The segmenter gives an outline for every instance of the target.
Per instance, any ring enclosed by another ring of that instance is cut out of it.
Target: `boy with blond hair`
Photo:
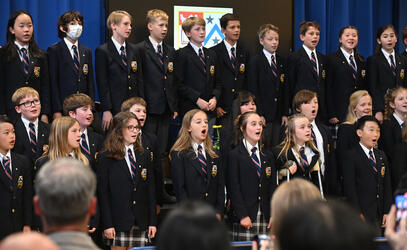
[[[173,77],[174,68],[175,52],[174,48],[169,45],[164,41],[168,31],[168,15],[164,11],[157,9],[152,9],[147,12],[146,18],[149,35],[145,40],[136,45],[141,58],[141,66],[143,70],[144,96],[148,106],[144,105],[147,110],[148,117],[144,127],[144,131],[156,136],[157,142],[157,152],[156,159],[161,169],[164,169],[165,163],[165,157],[168,146],[170,119],[178,116],[177,98],[176,87]]]
[[[23,87],[16,90],[12,96],[12,100],[16,111],[19,115],[14,123],[15,133],[16,139],[13,151],[26,156],[34,163],[43,153],[47,149],[50,125],[41,121],[39,117],[41,113],[41,100],[37,91],[30,87]]]

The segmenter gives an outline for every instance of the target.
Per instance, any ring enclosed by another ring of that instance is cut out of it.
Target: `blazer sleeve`
[[[287,61],[287,78],[288,96],[289,100],[288,102],[289,104],[292,103],[292,99],[294,96],[294,91],[297,79],[297,68],[296,61],[297,59],[294,54],[292,54],[288,56]]]
[[[47,114],[47,115],[51,114],[51,95],[49,77],[48,64],[48,60],[45,51],[41,59],[41,68],[42,72],[40,73],[41,75],[40,83],[41,85],[40,93],[41,103],[41,113],[43,114]]]
[[[380,72],[379,66],[377,61],[376,61],[374,56],[368,58],[367,62],[367,66],[368,70],[367,69],[368,79],[368,90],[372,96],[373,104],[373,108],[374,112],[384,112],[384,98],[381,94],[381,86],[380,88],[381,83],[379,81],[379,70]]]
[[[48,59],[49,65],[49,72],[50,88],[51,96],[52,112],[62,112],[62,103],[60,95],[59,82],[58,83],[59,75],[59,60],[57,52],[55,48],[51,47],[50,46],[47,50]]]
[[[387,173],[385,174],[384,183],[384,198],[383,196],[384,202],[384,214],[388,214],[393,203],[392,198],[393,200],[391,185],[391,179],[389,169],[391,169],[391,167],[388,160],[387,159],[386,155],[382,152],[383,154],[383,158],[387,168]]]
[[[149,225],[152,226],[156,226],[157,222],[156,211],[156,201],[155,180],[155,176],[151,159],[149,156],[151,155],[149,151],[145,151],[144,156],[145,154],[145,162],[147,162],[147,168],[149,173],[151,173],[148,185],[149,191],[148,189],[149,195],[149,208],[150,206],[149,212],[150,210],[149,219]]]
[[[112,104],[109,83],[109,57],[107,53],[108,53],[106,48],[106,50],[102,48],[98,47],[95,51],[95,62],[96,80],[98,88],[98,90],[102,111],[108,111],[112,109]]]
[[[188,62],[187,59],[187,55],[186,55],[179,50],[176,53],[174,68],[175,77],[176,85],[178,89],[179,96],[181,96],[187,98],[193,102],[196,103],[196,102],[200,96],[199,92],[191,88],[185,83],[185,79],[184,78],[185,74],[184,70],[186,70]]]
[[[233,151],[231,151],[229,156],[228,173],[228,181],[229,191],[228,191],[233,208],[236,215],[239,220],[249,215],[248,211],[247,211],[243,197],[240,191],[241,186],[240,181],[239,156]]]
[[[184,152],[174,151],[171,154],[171,174],[174,188],[177,200],[177,202],[181,202],[182,201],[187,200],[187,193],[185,187],[185,172],[184,168],[185,168],[183,159],[184,157]]]
[[[248,89],[256,98],[258,103],[257,107],[257,111],[260,115],[264,115],[262,108],[263,107],[262,103],[261,96],[259,93],[259,87],[258,89],[259,80],[258,76],[259,74],[259,70],[257,66],[257,62],[256,57],[254,57],[250,60],[249,64],[247,78],[248,76]]]
[[[97,195],[99,204],[100,212],[100,217],[102,221],[102,229],[105,229],[113,227],[113,223],[111,215],[111,211],[109,201],[109,173],[108,169],[110,164],[109,159],[104,155],[98,157],[96,172],[97,176]]]
[[[88,51],[89,64],[88,67],[89,70],[88,75],[88,85],[89,95],[93,101],[94,99],[95,101],[95,89],[94,74],[93,63],[92,52],[90,48]]]
[[[30,225],[32,224],[33,198],[33,182],[32,178],[31,169],[33,168],[32,163],[29,159],[23,156],[21,159],[21,166],[24,166],[24,180],[25,184],[23,193],[24,205],[24,225]]]
[[[214,88],[212,93],[215,98],[216,96],[217,102],[220,100],[220,96],[222,91],[222,83],[221,72],[219,71],[220,67],[220,64],[218,60],[217,61],[217,56],[215,52],[213,50],[212,52],[214,58],[215,56],[215,59],[213,60],[215,64],[215,71]]]
[[[217,195],[217,199],[216,208],[217,213],[221,214],[224,212],[225,202],[225,187],[224,170],[222,160],[222,158],[219,152],[217,152],[217,153],[219,157],[218,164],[218,168],[220,168],[219,174],[221,174],[217,177],[219,178],[217,185],[218,185],[217,191],[218,191]]]

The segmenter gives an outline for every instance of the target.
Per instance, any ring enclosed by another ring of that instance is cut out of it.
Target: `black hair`
[[[226,29],[227,26],[229,21],[240,21],[240,19],[236,14],[228,13],[226,14],[224,14],[220,19],[220,24],[221,28]]]
[[[189,201],[182,204],[171,212],[164,221],[158,233],[156,250],[178,250],[183,249],[206,250],[230,250],[229,234],[224,224],[217,219],[214,209],[207,204],[200,201]]]
[[[385,25],[384,25],[380,27],[377,31],[376,35],[376,39],[379,39],[379,41],[382,34],[386,29],[391,28],[394,32],[396,35],[397,36],[395,27],[393,25],[389,24]],[[375,53],[378,53],[380,50],[382,46],[380,45],[382,44],[377,44],[375,51]]]
[[[57,27],[58,37],[62,39],[62,38],[66,37],[66,33],[61,31],[60,28],[61,25],[66,32],[67,32],[68,28],[69,27],[67,27],[70,22],[76,20],[78,21],[80,25],[84,25],[84,19],[83,15],[80,12],[73,10],[71,11],[66,12],[59,17],[57,23]]]
[[[340,39],[346,29],[352,29],[356,30],[358,35],[359,35],[359,31],[358,31],[357,27],[351,25],[347,25],[347,26],[342,27],[339,32],[339,37]],[[364,62],[364,58],[359,54],[357,49],[355,46],[354,51],[354,56],[360,58],[358,59],[362,62]],[[341,47],[341,43],[339,43],[339,47]]]
[[[380,123],[379,122],[375,117],[370,115],[365,115],[367,116],[364,116],[358,119],[356,123],[356,130],[363,130],[364,127],[367,121],[368,123],[369,121],[374,122],[380,127]]]
[[[323,250],[327,249],[334,250],[360,250],[358,249],[370,250],[377,249],[374,240],[374,232],[370,226],[362,220],[358,214],[344,203],[337,201],[312,201],[299,206],[292,208],[282,215],[282,222],[276,231],[276,243],[279,250],[306,250],[310,249],[317,250]]]
[[[3,54],[0,56],[3,56],[8,62],[18,56],[17,53],[18,48],[17,47],[14,42],[15,42],[15,35],[10,32],[10,28],[14,28],[15,22],[18,16],[24,14],[29,16],[33,24],[33,20],[32,17],[27,11],[23,10],[16,10],[10,15],[7,26],[6,33],[6,37],[7,39],[6,44],[3,48]],[[45,55],[34,40],[34,31],[29,42],[29,46],[28,50],[30,55],[37,58],[42,57]]]
[[[7,115],[0,115],[0,124],[5,123],[9,123],[13,125],[13,122],[9,119]]]

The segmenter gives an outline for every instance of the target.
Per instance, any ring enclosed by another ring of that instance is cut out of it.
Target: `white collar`
[[[373,148],[369,149],[366,147],[360,142],[359,143],[359,144],[362,148],[366,155],[369,156],[369,152],[372,151],[374,156]]]
[[[197,142],[192,142],[192,146],[194,151],[197,152],[198,150],[198,149],[199,144],[202,148],[202,151],[205,151],[204,143],[202,142],[201,144],[195,143]]]
[[[393,113],[393,115],[396,120],[399,124],[400,126],[404,123],[403,119],[402,119],[399,117],[398,116],[396,113]]]
[[[20,45],[16,40],[14,42],[16,46],[17,46],[19,51],[23,48],[25,48],[28,52],[29,45],[28,44],[26,45],[22,45],[24,46]]]
[[[253,152],[251,151],[253,147],[256,147],[257,150],[255,151],[258,152],[259,150],[259,148],[258,141],[254,146],[245,139],[243,137],[243,143],[250,155]]]
[[[160,45],[161,45],[162,51],[163,53],[163,45],[162,47],[163,42],[162,41],[159,43],[156,41],[150,36],[149,35],[149,40],[151,43],[155,51],[158,52],[157,46]]]
[[[311,58],[311,54],[313,51],[316,58],[317,56],[316,49],[312,50],[307,47],[307,46],[303,44],[303,47],[309,57]]]
[[[275,53],[270,53],[270,52],[263,48],[263,52],[267,59],[270,60],[271,60],[271,56],[273,55],[274,56],[274,60],[276,60],[276,55],[275,54],[277,53],[273,52]]]
[[[21,119],[25,127],[28,128],[30,123],[31,123],[29,120],[28,120],[21,115]],[[38,118],[33,122],[32,123],[35,123],[34,124],[36,129],[38,129],[39,118],[38,120]]]
[[[125,42],[122,44],[121,44],[117,41],[115,40],[113,36],[112,35],[111,39],[114,45],[119,53],[120,54],[121,49],[120,51],[121,46],[123,46],[125,51],[126,51],[126,42]]]
[[[230,51],[232,47],[236,50],[235,51],[236,54],[237,42],[232,46],[233,45],[229,44],[225,39],[223,40],[225,45],[228,52]]]
[[[71,43],[65,36],[63,39],[69,50],[71,50],[73,45],[75,45],[77,49],[78,53],[79,53],[78,39],[75,43]]]
[[[340,48],[341,50],[346,59],[349,61],[350,54],[351,56],[352,54],[353,60],[355,60],[354,51],[353,49],[351,53],[349,53],[344,49],[341,47]]]
[[[11,153],[9,149],[7,153],[5,154],[7,155],[4,155],[0,153],[1,160],[3,161],[4,157],[8,157],[6,158],[11,159]]]
[[[386,58],[389,58],[390,55],[394,56],[393,57],[394,63],[396,63],[395,60],[396,60],[395,55],[395,50],[393,49],[392,53],[388,53],[387,51],[382,48],[381,49],[382,52]]]
[[[199,47],[194,44],[190,42],[189,44],[190,44],[198,56],[199,54],[199,49],[203,50],[202,51],[203,56],[204,54],[204,52],[202,44],[201,47]]]

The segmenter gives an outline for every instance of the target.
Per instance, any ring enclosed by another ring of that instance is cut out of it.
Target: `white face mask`
[[[75,25],[69,25],[69,32],[66,33],[68,37],[69,37],[74,40],[76,40],[81,36],[82,30],[82,25],[77,24]]]

